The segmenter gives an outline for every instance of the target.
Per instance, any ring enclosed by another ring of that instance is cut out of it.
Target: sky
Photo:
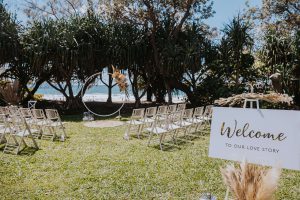
[[[214,0],[214,4],[213,9],[216,12],[213,17],[210,18],[205,22],[212,27],[217,27],[219,30],[223,28],[226,23],[227,25],[229,21],[241,11],[246,8],[245,4],[246,0]],[[248,0],[250,6],[261,6],[262,2],[262,0]]]
[[[216,13],[215,13],[213,17],[205,21],[211,27],[217,27],[219,30],[223,28],[225,23],[226,24],[235,16],[246,7],[245,4],[246,0],[214,0],[214,4],[213,8]],[[26,18],[21,9],[18,8],[24,3],[24,0],[3,0],[5,4],[6,4],[10,11],[17,14],[18,20],[22,21],[26,21]],[[261,5],[262,0],[248,0],[250,6],[254,6]]]

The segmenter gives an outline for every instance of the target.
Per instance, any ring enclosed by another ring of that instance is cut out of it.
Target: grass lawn
[[[226,188],[222,181],[219,168],[225,165],[226,161],[208,158],[208,152],[209,136],[203,136],[182,144],[177,148],[172,148],[167,151],[161,151],[155,147],[146,147],[147,138],[141,140],[134,138],[127,142],[122,139],[125,128],[123,127],[101,129],[84,127],[82,122],[70,121],[67,125],[67,132],[70,137],[66,142],[56,142],[37,140],[41,149],[32,155],[23,155],[17,156],[0,153],[0,199],[199,199],[200,193],[211,192],[220,199],[224,198]],[[300,199],[300,172],[284,170],[280,183],[279,189],[276,195],[278,199]]]

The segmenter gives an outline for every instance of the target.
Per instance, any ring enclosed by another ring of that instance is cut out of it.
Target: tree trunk
[[[108,97],[106,102],[109,104],[112,104],[112,87],[113,89],[112,85],[112,81],[113,81],[111,77],[112,76],[109,76],[108,91]]]
[[[152,88],[149,86],[147,90],[147,100],[148,102],[152,102],[152,97],[153,95]]]
[[[39,88],[42,83],[44,83],[44,81],[45,80],[41,79],[37,81],[33,89],[30,91],[28,87],[27,89],[27,85],[25,86],[28,94],[23,100],[22,102],[24,103],[29,101],[30,100],[34,99],[34,96],[36,92]]]
[[[172,104],[172,90],[169,84],[166,82],[165,84],[167,92],[168,98],[168,103],[169,105]]]
[[[156,99],[156,103],[165,103],[165,90],[160,90],[158,89],[155,94]]]
[[[68,96],[66,99],[66,101],[64,105],[64,109],[69,110],[76,110],[80,108],[82,108],[82,101],[80,97],[72,97]]]
[[[135,101],[135,108],[140,108],[141,104],[141,102],[140,98],[136,98]]]
[[[112,68],[108,67],[108,97],[106,102],[109,104],[112,104],[112,92],[113,84],[112,86],[113,80],[113,79],[110,74],[112,73]]]

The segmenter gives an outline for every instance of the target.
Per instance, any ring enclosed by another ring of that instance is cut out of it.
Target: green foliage
[[[1,2],[0,5],[0,66],[4,64],[10,63],[15,61],[15,58],[18,54],[18,49],[19,45],[18,44],[18,26],[15,19],[13,17],[10,13],[8,13],[5,7]]]
[[[220,48],[219,46],[220,54],[220,63],[222,67],[226,70],[225,72],[227,81],[232,82],[237,86],[240,82],[240,78],[243,78],[243,82],[248,81],[255,75],[255,71],[253,67],[254,62],[254,58],[252,55],[253,39],[250,33],[252,27],[239,16],[238,16],[233,18],[233,20],[223,29],[224,35],[221,41]]]

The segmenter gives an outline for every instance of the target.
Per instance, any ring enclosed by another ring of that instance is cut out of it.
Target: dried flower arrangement
[[[7,103],[13,105],[18,105],[18,103],[20,103],[24,94],[21,92],[20,94],[20,85],[18,80],[13,81],[15,82],[6,82],[2,84],[1,84],[0,88],[0,92],[2,100],[3,100]]]
[[[277,188],[280,176],[281,170],[277,168],[266,169],[264,167],[252,164],[248,164],[247,162],[242,162],[237,168],[233,165],[229,165],[225,168],[221,168],[221,173],[225,184],[229,187],[229,189],[233,196],[235,200],[273,200],[275,192]]]
[[[127,82],[126,76],[120,72],[120,70],[116,68],[112,65],[113,73],[111,74],[113,79],[115,79],[115,80],[118,85],[120,89],[120,91],[124,91],[127,92],[128,83]]]
[[[266,94],[252,93],[248,93],[246,94],[241,94],[226,98],[221,98],[215,101],[215,105],[216,104],[220,106],[232,106],[241,105],[244,101],[244,99],[257,99],[271,103],[276,104],[282,103],[286,104],[290,106],[293,102],[293,98],[287,95],[287,94],[274,93]]]

